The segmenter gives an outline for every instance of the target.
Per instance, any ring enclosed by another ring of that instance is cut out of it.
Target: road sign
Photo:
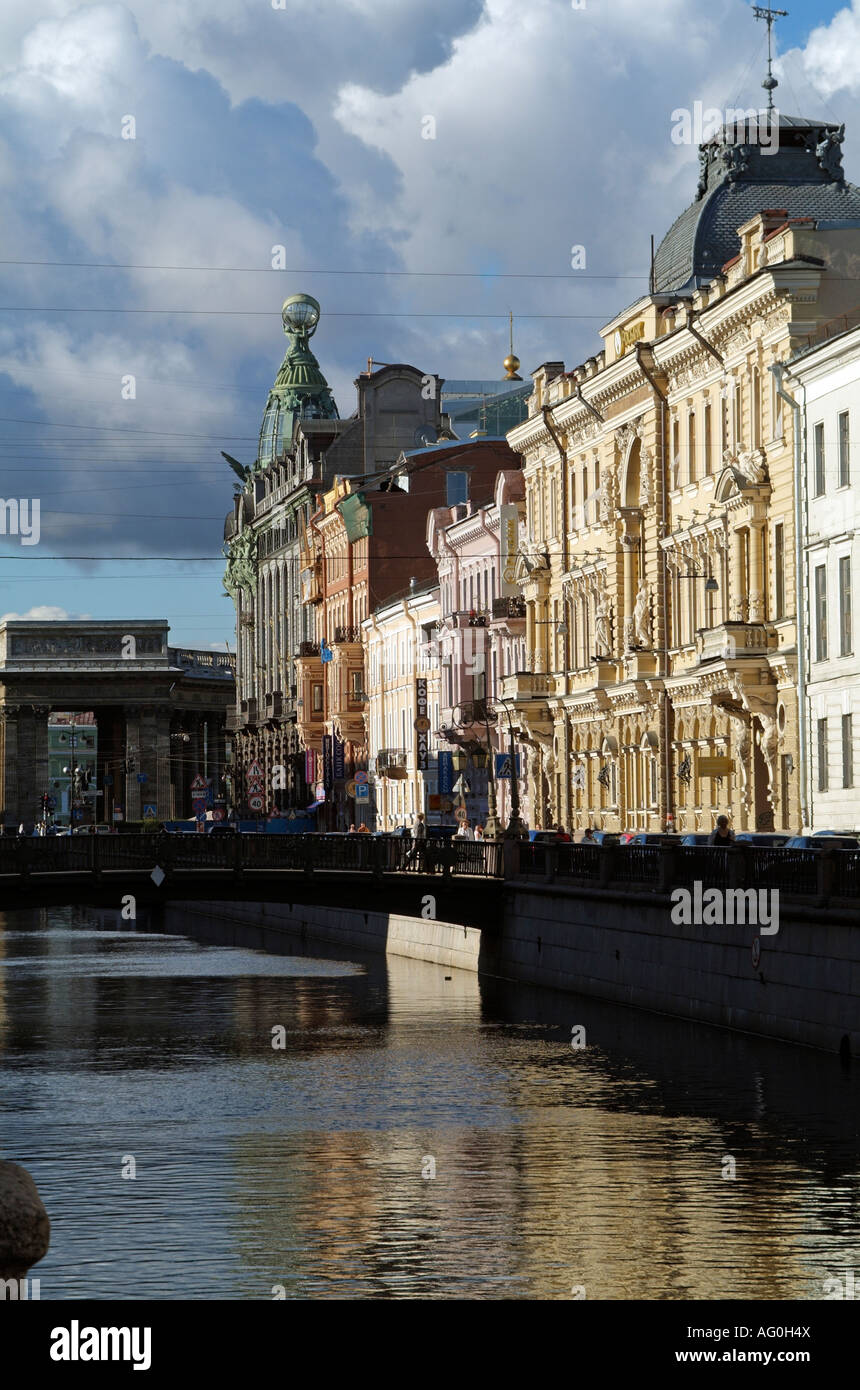
[[[356,797],[357,783],[353,780],[348,780],[345,785],[345,792],[347,797],[352,798]]]
[[[495,775],[497,779],[510,779],[511,773],[511,757],[510,753],[495,753]],[[516,753],[516,769],[517,777],[520,777],[520,755]]]
[[[192,800],[192,811],[197,814],[206,810],[206,803],[205,798],[195,797]]]
[[[113,820],[116,822],[121,822],[124,818],[124,814],[123,810],[119,808],[115,808],[113,812]]]
[[[263,781],[264,776],[263,770],[258,761],[254,760],[248,769],[247,776],[249,780]],[[204,786],[206,785],[204,781]]]
[[[144,773],[140,773],[136,775],[138,784],[145,784],[148,780],[148,775]]]
[[[356,804],[368,803],[370,799],[370,786],[366,783],[361,784],[357,784],[355,788],[355,798]]]
[[[143,807],[143,819],[155,819],[157,814],[156,803],[145,803]]]
[[[362,785],[368,783],[368,772],[361,770],[355,773],[354,780],[357,785]]]
[[[425,716],[418,716],[413,722],[413,726],[416,731],[420,733],[426,733],[431,728],[431,720]]]
[[[249,806],[252,811],[258,812],[263,810],[264,804],[263,796],[253,795],[249,799]]]
[[[711,777],[727,777],[733,769],[733,759],[725,756],[699,756],[698,761],[698,774],[700,778]]]
[[[75,807],[72,811],[72,816],[74,820],[79,821],[83,820],[83,808]]]
[[[458,807],[455,811],[455,817],[458,821],[462,822],[468,819],[468,810],[464,807]]]
[[[225,811],[221,808],[215,808],[213,811],[213,821],[218,822],[225,820]]]
[[[207,788],[208,784],[205,778],[198,773],[194,778],[191,784],[191,788],[192,792],[205,792]]]

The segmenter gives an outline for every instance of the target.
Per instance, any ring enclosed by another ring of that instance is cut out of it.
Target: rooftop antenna
[[[763,20],[767,23],[768,43],[768,73],[761,85],[768,93],[768,114],[774,111],[773,92],[778,85],[778,81],[772,76],[772,49],[771,44],[773,23],[780,17],[788,17],[788,12],[772,8],[755,5],[753,11],[756,20]]]

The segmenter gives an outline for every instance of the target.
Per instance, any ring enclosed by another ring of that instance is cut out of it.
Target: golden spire
[[[513,315],[511,310],[509,314],[510,328],[510,349],[509,356],[505,358],[503,364],[506,370],[505,380],[519,381],[523,379],[518,374],[518,369],[520,365],[520,360],[514,355],[513,346]]]

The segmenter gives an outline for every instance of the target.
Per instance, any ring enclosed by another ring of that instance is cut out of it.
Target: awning
[[[325,805],[325,800],[317,800],[310,805],[305,809],[305,813],[315,812],[321,806]]]

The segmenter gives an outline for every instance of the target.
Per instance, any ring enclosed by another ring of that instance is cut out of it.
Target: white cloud
[[[90,614],[69,613],[64,607],[48,605],[36,605],[24,613],[12,612],[12,611],[0,614],[0,623],[19,620],[42,621],[55,621],[86,620],[90,618]]]

